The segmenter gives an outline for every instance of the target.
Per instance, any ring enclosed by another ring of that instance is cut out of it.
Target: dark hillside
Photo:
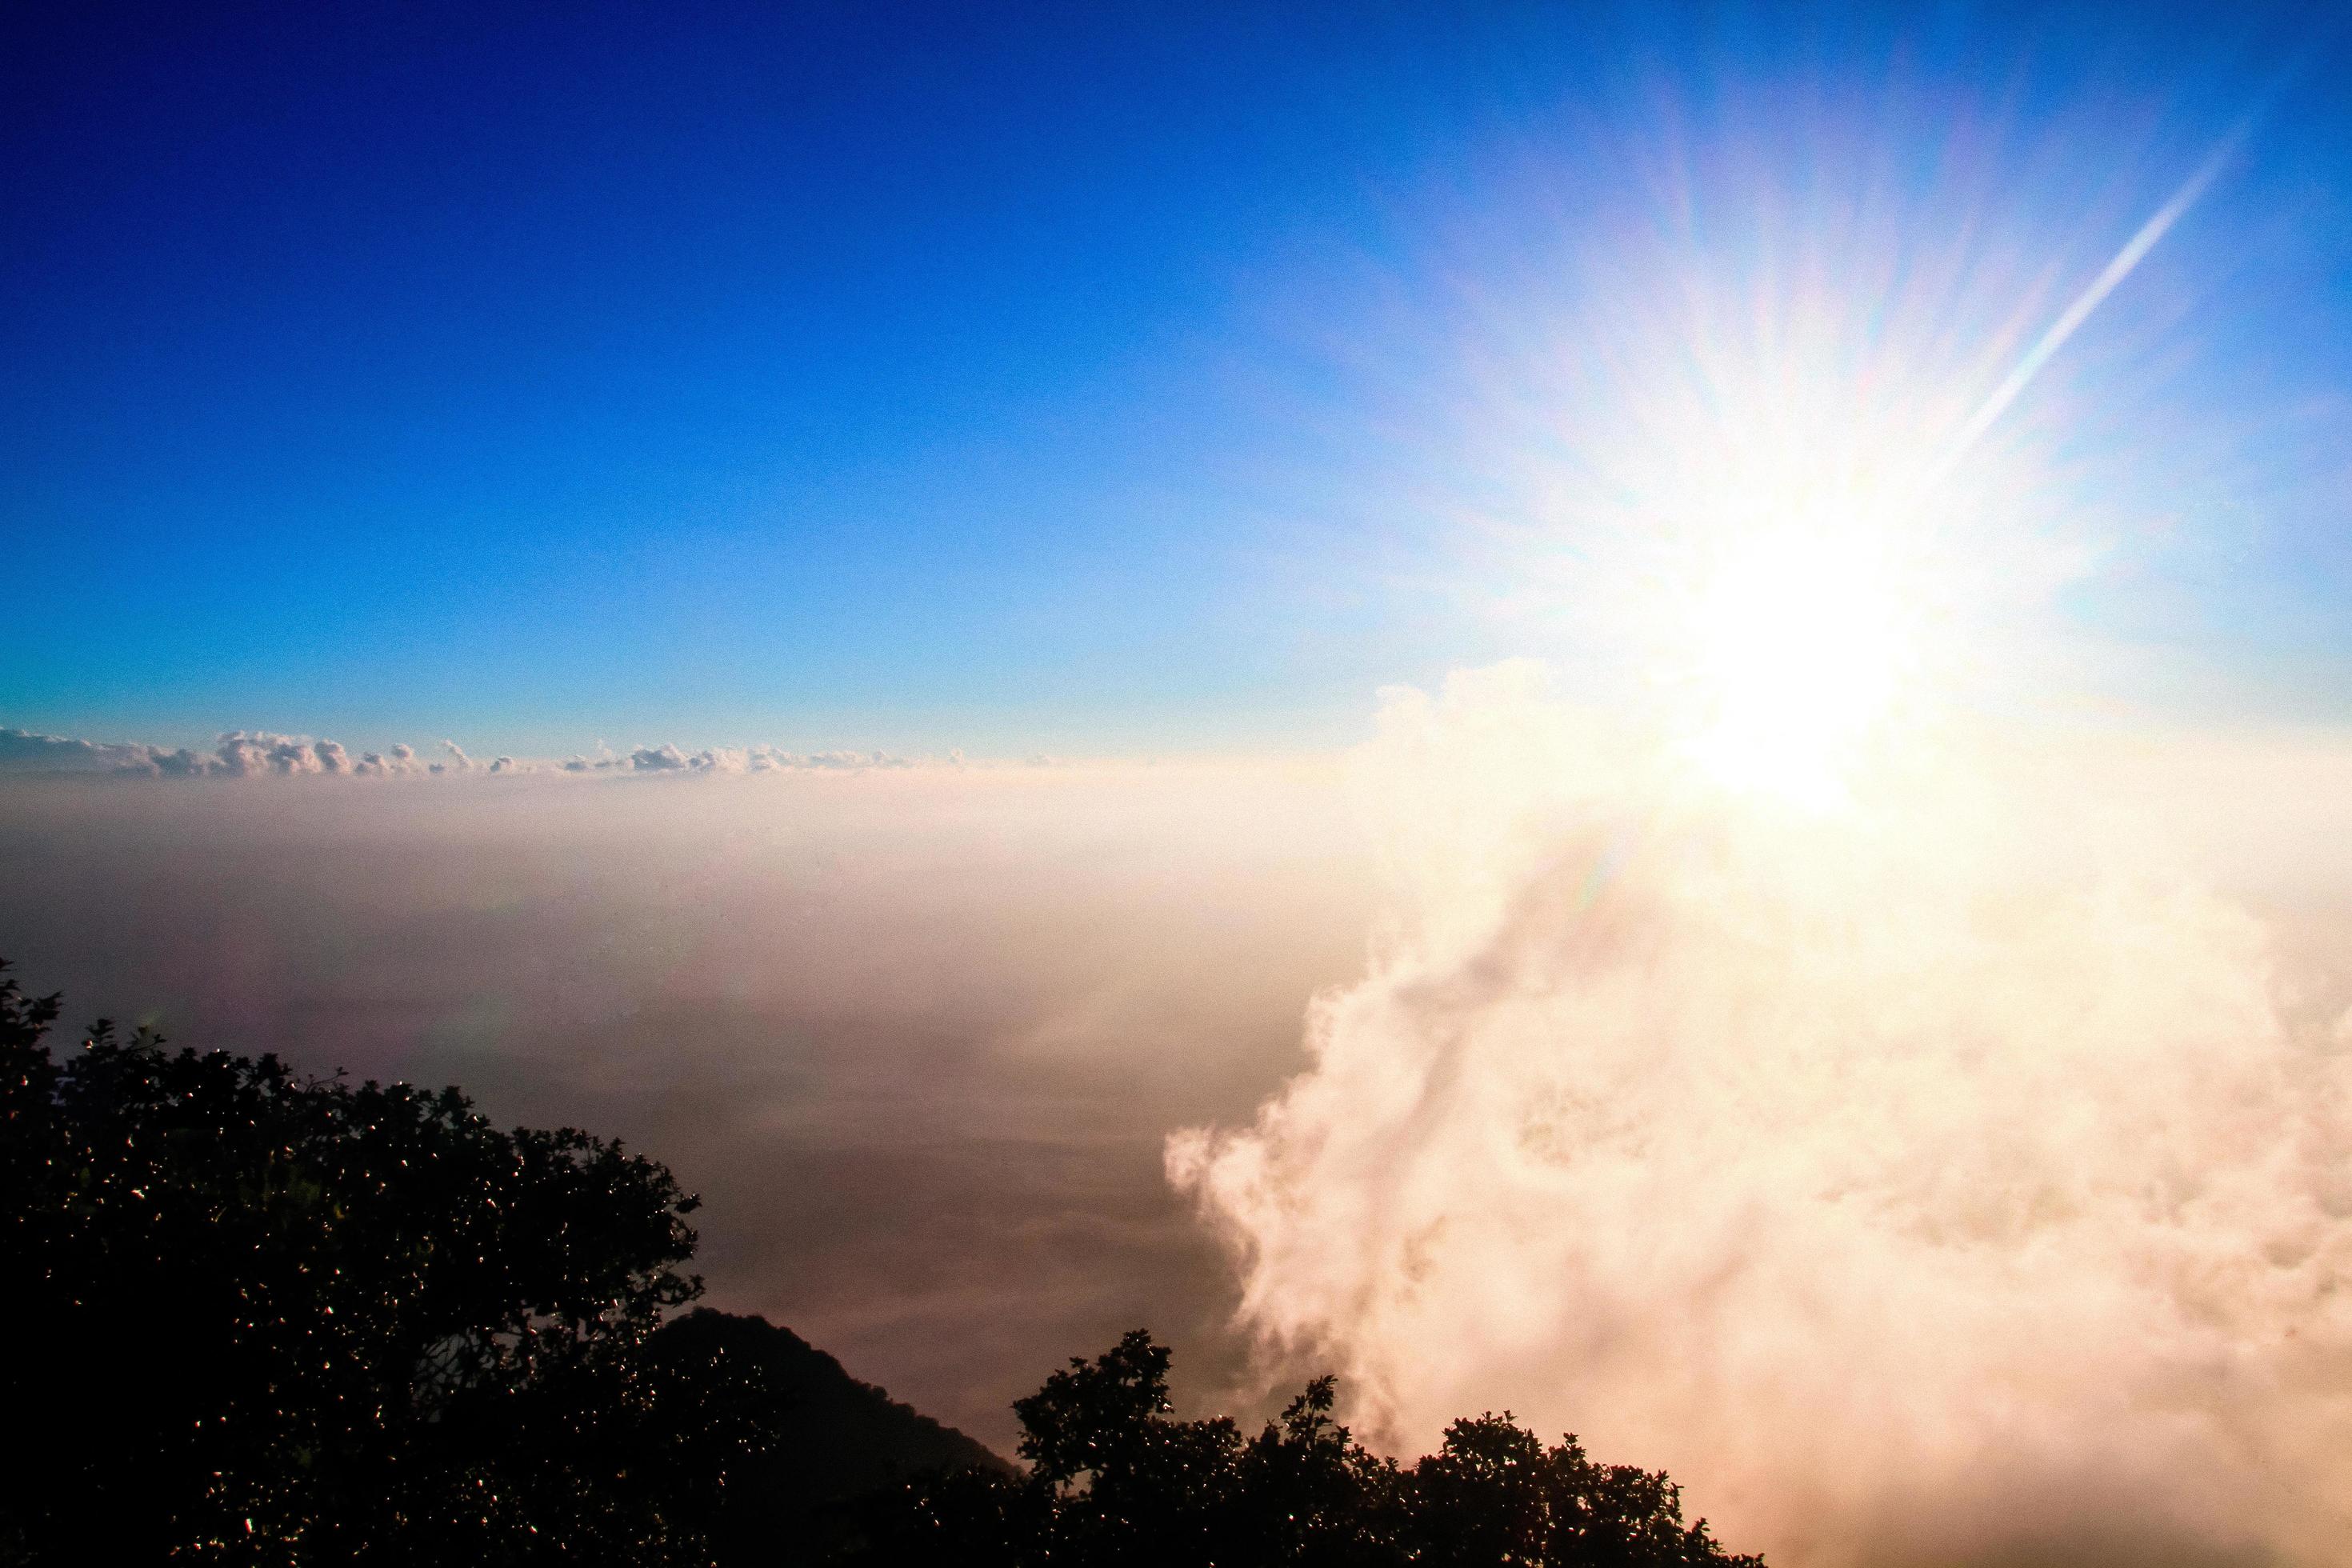
[[[865,1493],[933,1469],[989,1469],[1010,1475],[1014,1468],[977,1442],[848,1374],[841,1363],[791,1331],[761,1319],[698,1306],[653,1336],[657,1350],[703,1356],[721,1353],[737,1374],[751,1378],[777,1401],[773,1442],[757,1488],[783,1507],[807,1507]]]
[[[839,1361],[768,1320],[698,1307],[654,1334],[653,1353],[687,1363],[721,1363],[761,1393],[767,1412],[768,1452],[735,1465],[710,1539],[716,1559],[729,1568],[753,1568],[824,1560],[852,1536],[852,1500],[918,1477],[975,1469],[992,1477],[1013,1477],[1013,1468],[986,1447],[845,1372]]]

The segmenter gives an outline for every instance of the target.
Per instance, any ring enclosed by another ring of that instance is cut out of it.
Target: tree
[[[1664,1475],[1627,1466],[1603,1467],[1591,1462],[1572,1434],[1549,1449],[1507,1414],[1455,1421],[1448,1427],[1439,1452],[1421,1459],[1410,1472],[1406,1542],[1412,1562],[1469,1565],[1512,1563],[1571,1564],[1578,1568],[1681,1568],[1685,1564],[1759,1564],[1760,1558],[1728,1555],[1714,1542],[1704,1520],[1686,1527],[1682,1521],[1679,1490]]]
[[[680,1563],[705,1560],[701,1536],[731,1465],[761,1447],[770,1414],[720,1356],[648,1352],[662,1313],[698,1294],[699,1281],[677,1271],[694,1248],[693,1200],[662,1166],[579,1131],[495,1130],[458,1093],[300,1078],[276,1058],[166,1050],[147,1030],[124,1041],[102,1020],[62,1065],[43,1042],[59,1007],[0,975],[0,1152],[12,1267],[0,1326],[13,1352],[0,1371],[20,1459],[0,1474],[0,1552],[20,1562],[423,1563]]]
[[[1327,1374],[1312,1381],[1287,1406],[1278,1423],[1269,1423],[1248,1444],[1241,1458],[1240,1492],[1243,1501],[1234,1535],[1248,1562],[1328,1568],[1386,1564],[1402,1561],[1399,1544],[1404,1497],[1402,1476],[1394,1461],[1360,1447],[1331,1416],[1337,1402],[1337,1379]]]
[[[1454,1422],[1438,1451],[1406,1468],[1362,1447],[1335,1420],[1337,1381],[1318,1377],[1246,1443],[1230,1419],[1175,1420],[1167,1393],[1171,1352],[1137,1330],[1095,1361],[1076,1360],[1014,1407],[1025,1432],[1019,1449],[1033,1468],[1020,1480],[976,1474],[915,1481],[869,1503],[858,1561],[870,1564],[970,1564],[976,1568],[1155,1568],[1160,1564],[1349,1568],[1760,1568],[1760,1559],[1726,1554],[1703,1523],[1684,1524],[1678,1490],[1663,1474],[1592,1463],[1572,1436],[1549,1448],[1505,1414]]]
[[[1074,1357],[1069,1367],[1050,1376],[1041,1391],[1013,1405],[1025,1432],[1018,1451],[1032,1466],[1034,1481],[1055,1492],[1057,1540],[1081,1561],[1139,1564],[1191,1564],[1217,1561],[1230,1530],[1238,1479],[1239,1431],[1230,1417],[1187,1422],[1171,1420],[1166,1377],[1171,1353],[1138,1329],[1092,1363]]]

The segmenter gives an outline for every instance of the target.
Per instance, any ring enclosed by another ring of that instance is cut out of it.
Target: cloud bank
[[[656,747],[640,746],[621,756],[572,757],[561,764],[565,771],[576,773],[610,770],[646,773],[748,773],[807,771],[845,771],[905,768],[921,765],[914,760],[880,752],[831,751],[799,753],[764,743],[744,748],[709,748],[688,753],[672,743]],[[961,765],[963,760],[961,752],[950,753],[946,765]]]
[[[372,777],[510,774],[549,771],[569,773],[739,773],[860,771],[924,766],[928,761],[874,751],[794,752],[766,743],[687,751],[670,742],[541,763],[503,753],[482,764],[454,740],[442,740],[438,760],[428,760],[405,742],[352,757],[341,742],[253,730],[223,732],[211,752],[133,742],[97,742],[0,727],[0,774],[96,774],[241,778],[307,775]],[[964,766],[959,751],[933,765]]]
[[[1829,818],[1748,803],[1697,786],[1673,760],[1551,701],[1525,666],[1456,677],[1439,699],[1393,693],[1365,763],[1364,800],[1381,827],[1395,908],[1364,978],[1318,999],[1307,1036],[1312,1064],[1242,1129],[1172,1137],[1167,1168],[1229,1246],[1244,1284],[1240,1320],[1271,1363],[1334,1365],[1365,1428],[1410,1451],[1432,1444],[1446,1417],[1491,1406],[1673,1470],[1727,1540],[1795,1565],[2336,1562],[2352,1526],[2352,1044],[2342,993],[2295,991],[2263,922],[2175,870],[2164,845],[2108,821],[2102,793],[2024,760],[1965,769],[1952,754]]]
[[[355,765],[343,746],[335,741],[263,731],[231,731],[219,735],[217,748],[209,753],[131,742],[104,742],[39,733],[12,727],[0,729],[0,773],[126,773],[187,777],[209,775],[241,777],[307,774],[339,774],[385,771],[373,752]]]

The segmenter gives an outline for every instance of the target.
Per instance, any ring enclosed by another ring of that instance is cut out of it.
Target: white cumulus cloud
[[[1168,1170],[1228,1243],[1242,1275],[1241,1320],[1266,1352],[1339,1369],[1364,1429],[1412,1450],[1459,1414],[1495,1407],[1671,1469],[1727,1539],[1803,1564],[2215,1562],[2227,1552],[2318,1565],[2352,1535],[2352,1070],[2329,1026],[2282,1005],[2266,927],[2053,788],[1920,781],[1826,818],[1730,795],[1545,699],[1536,672],[1519,666],[1458,679],[1441,698],[1392,693],[1365,772],[1395,889],[1395,910],[1363,979],[1318,1000],[1307,1034],[1311,1065],[1244,1126],[1172,1138]]]

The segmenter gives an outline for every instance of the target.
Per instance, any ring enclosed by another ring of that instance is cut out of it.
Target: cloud
[[[814,771],[829,772],[902,769],[919,765],[913,760],[877,751],[864,752],[839,750],[802,753],[762,743],[743,748],[717,747],[688,752],[669,742],[657,747],[639,746],[628,755],[628,765],[638,772],[656,773],[747,773]],[[574,757],[562,765],[569,771],[578,772],[607,764]]]
[[[103,772],[117,766],[138,748],[103,745],[87,741],[38,733],[14,727],[0,729],[0,769],[15,772]]]
[[[126,773],[184,775],[213,771],[215,761],[185,749],[172,750],[135,743],[104,742],[39,733],[18,728],[0,728],[0,773]]]
[[[234,731],[221,733],[212,752],[131,742],[100,742],[0,728],[0,773],[129,773],[172,777],[215,775],[236,777],[347,774],[367,776],[414,771],[413,752],[405,746],[394,746],[390,756],[370,751],[355,761],[341,743],[334,740],[258,731]]]
[[[0,730],[0,771],[90,773],[142,773],[163,776],[333,774],[375,771],[362,763],[355,765],[342,746],[335,741],[261,731],[232,731],[222,734],[213,753],[135,743],[98,742],[11,729]]]
[[[214,760],[186,748],[168,752],[157,747],[146,747],[145,767],[133,770],[152,772],[164,776],[196,776],[213,770]]]
[[[355,774],[373,777],[423,775],[442,770],[424,762],[413,747],[405,743],[395,743],[383,752],[366,752],[351,769]]]
[[[223,733],[215,755],[219,771],[234,776],[317,774],[344,773],[352,770],[343,746],[332,741],[261,731],[237,731]]]
[[[796,757],[782,752],[782,765],[825,769],[887,769],[914,766],[912,760],[891,755],[878,751],[864,752],[846,751],[829,751]]]
[[[338,741],[264,731],[224,731],[211,753],[135,743],[100,742],[7,728],[0,730],[0,773],[141,773],[166,776],[221,775],[238,778],[345,774],[369,778],[530,773],[535,764],[507,753],[481,764],[453,739],[440,742],[441,758],[428,762],[406,742],[353,756]],[[711,774],[814,771],[846,772],[911,768],[916,761],[877,751],[791,752],[768,743],[688,751],[667,742],[635,748],[625,755],[576,755],[546,766],[572,774],[615,771]],[[954,752],[949,763],[963,766],[962,753]]]
[[[1827,819],[1722,793],[1642,742],[1550,701],[1528,666],[1458,677],[1440,697],[1391,693],[1362,776],[1394,894],[1367,973],[1317,1000],[1306,1040],[1312,1064],[1240,1127],[1172,1137],[1167,1169],[1231,1249],[1243,1287],[1240,1320],[1270,1363],[1339,1370],[1361,1429],[1409,1450],[1430,1445],[1451,1415],[1508,1405],[1539,1427],[1671,1469],[1732,1543],[1810,1565],[2333,1560],[2352,1521],[2352,1062],[2334,1042],[2335,1008],[2290,1006],[2272,930],[2184,874],[2164,841],[2111,820],[2114,795],[2047,773],[1966,770],[1962,753]]]

